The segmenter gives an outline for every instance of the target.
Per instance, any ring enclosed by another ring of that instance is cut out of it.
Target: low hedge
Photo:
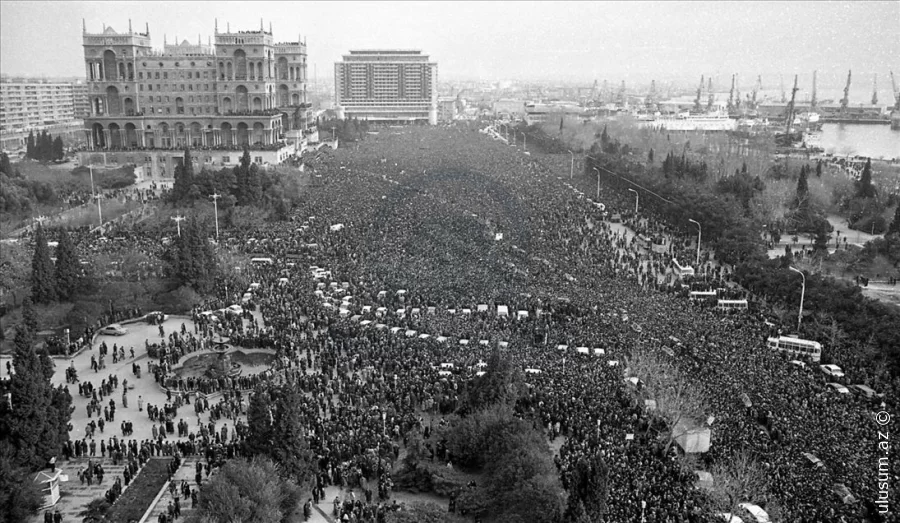
[[[149,506],[168,479],[168,466],[173,458],[151,458],[140,471],[128,487],[116,501],[106,514],[103,521],[119,523],[128,523],[140,521]]]

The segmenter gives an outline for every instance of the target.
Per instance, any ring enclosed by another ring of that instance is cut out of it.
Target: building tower
[[[304,146],[309,133],[309,106],[306,93],[306,42],[274,43],[271,27],[266,32],[261,21],[259,30],[220,33],[216,21],[214,38],[203,44],[201,36],[194,44],[186,40],[170,43],[165,37],[162,51],[151,47],[149,30],[144,33],[129,32],[121,35],[107,26],[99,35],[84,31],[83,42],[91,114],[85,119],[85,130],[89,140],[89,150],[83,160],[92,164],[134,164],[146,176],[171,177],[176,166],[183,162],[185,148],[200,148],[204,153],[192,155],[192,160],[216,167],[236,164],[244,147],[254,151],[253,161],[260,164],[281,162]]]
[[[136,73],[139,60],[152,54],[149,29],[144,33],[133,32],[130,22],[128,33],[119,34],[111,27],[104,26],[103,33],[88,33],[83,23],[83,43],[90,111],[90,118],[85,122],[92,121],[88,137],[89,145],[99,147],[120,147],[129,141],[127,137],[123,142],[123,133],[134,139],[139,129],[132,124],[126,130],[116,121],[125,116],[135,116],[141,112]]]

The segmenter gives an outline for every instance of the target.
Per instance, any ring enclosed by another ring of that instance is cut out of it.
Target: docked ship
[[[638,119],[639,126],[649,128],[656,130],[677,131],[700,131],[704,132],[727,131],[733,131],[737,129],[737,120],[730,118],[727,114],[719,113],[713,113],[697,115],[683,114],[672,116],[664,116],[658,115],[651,119]]]

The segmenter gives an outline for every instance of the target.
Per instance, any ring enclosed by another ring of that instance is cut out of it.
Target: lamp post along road
[[[568,151],[571,156],[570,173],[570,180],[573,179],[574,175],[574,153],[570,150]]]
[[[803,307],[804,303],[805,293],[805,274],[801,271],[791,266],[789,269],[801,275],[802,280],[802,284],[801,297],[798,315],[798,336],[802,320]]]
[[[600,172],[598,168],[594,167],[593,166],[593,170],[597,172],[597,183],[596,194],[596,198],[599,202],[600,196]]]
[[[177,223],[178,236],[181,237],[180,226],[180,222],[184,220],[186,218],[183,216],[177,216],[169,218]]]
[[[94,184],[93,177],[92,165],[90,165],[89,168],[91,184],[92,198],[97,201],[98,210],[99,226],[103,227],[102,226],[103,222],[102,221],[102,213],[100,201],[100,194],[95,194]]]
[[[697,270],[699,271],[700,250],[701,236],[702,232],[701,225],[696,221],[690,218],[688,221],[697,225],[698,229],[697,251],[696,260]]]
[[[216,193],[209,196],[213,198],[214,204],[215,223],[216,229],[216,242],[220,241],[219,240],[219,230],[217,210],[217,200],[222,196]]]
[[[637,217],[639,206],[639,194],[636,190],[629,188],[628,191],[633,192],[635,195],[635,213],[636,217]]]

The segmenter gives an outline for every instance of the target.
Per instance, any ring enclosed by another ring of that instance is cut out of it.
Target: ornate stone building
[[[82,162],[93,164],[136,164],[146,177],[169,177],[183,158],[183,149],[190,146],[194,162],[217,167],[236,164],[243,148],[248,145],[255,162],[277,164],[292,154],[305,142],[305,136],[312,131],[307,93],[307,49],[304,41],[275,43],[271,29],[265,32],[261,19],[259,30],[220,33],[216,22],[214,41],[164,43],[163,51],[151,48],[149,26],[144,33],[132,31],[130,21],[127,33],[119,33],[107,26],[102,33],[83,32],[84,59],[91,113],[84,121],[89,150],[82,152]]]

